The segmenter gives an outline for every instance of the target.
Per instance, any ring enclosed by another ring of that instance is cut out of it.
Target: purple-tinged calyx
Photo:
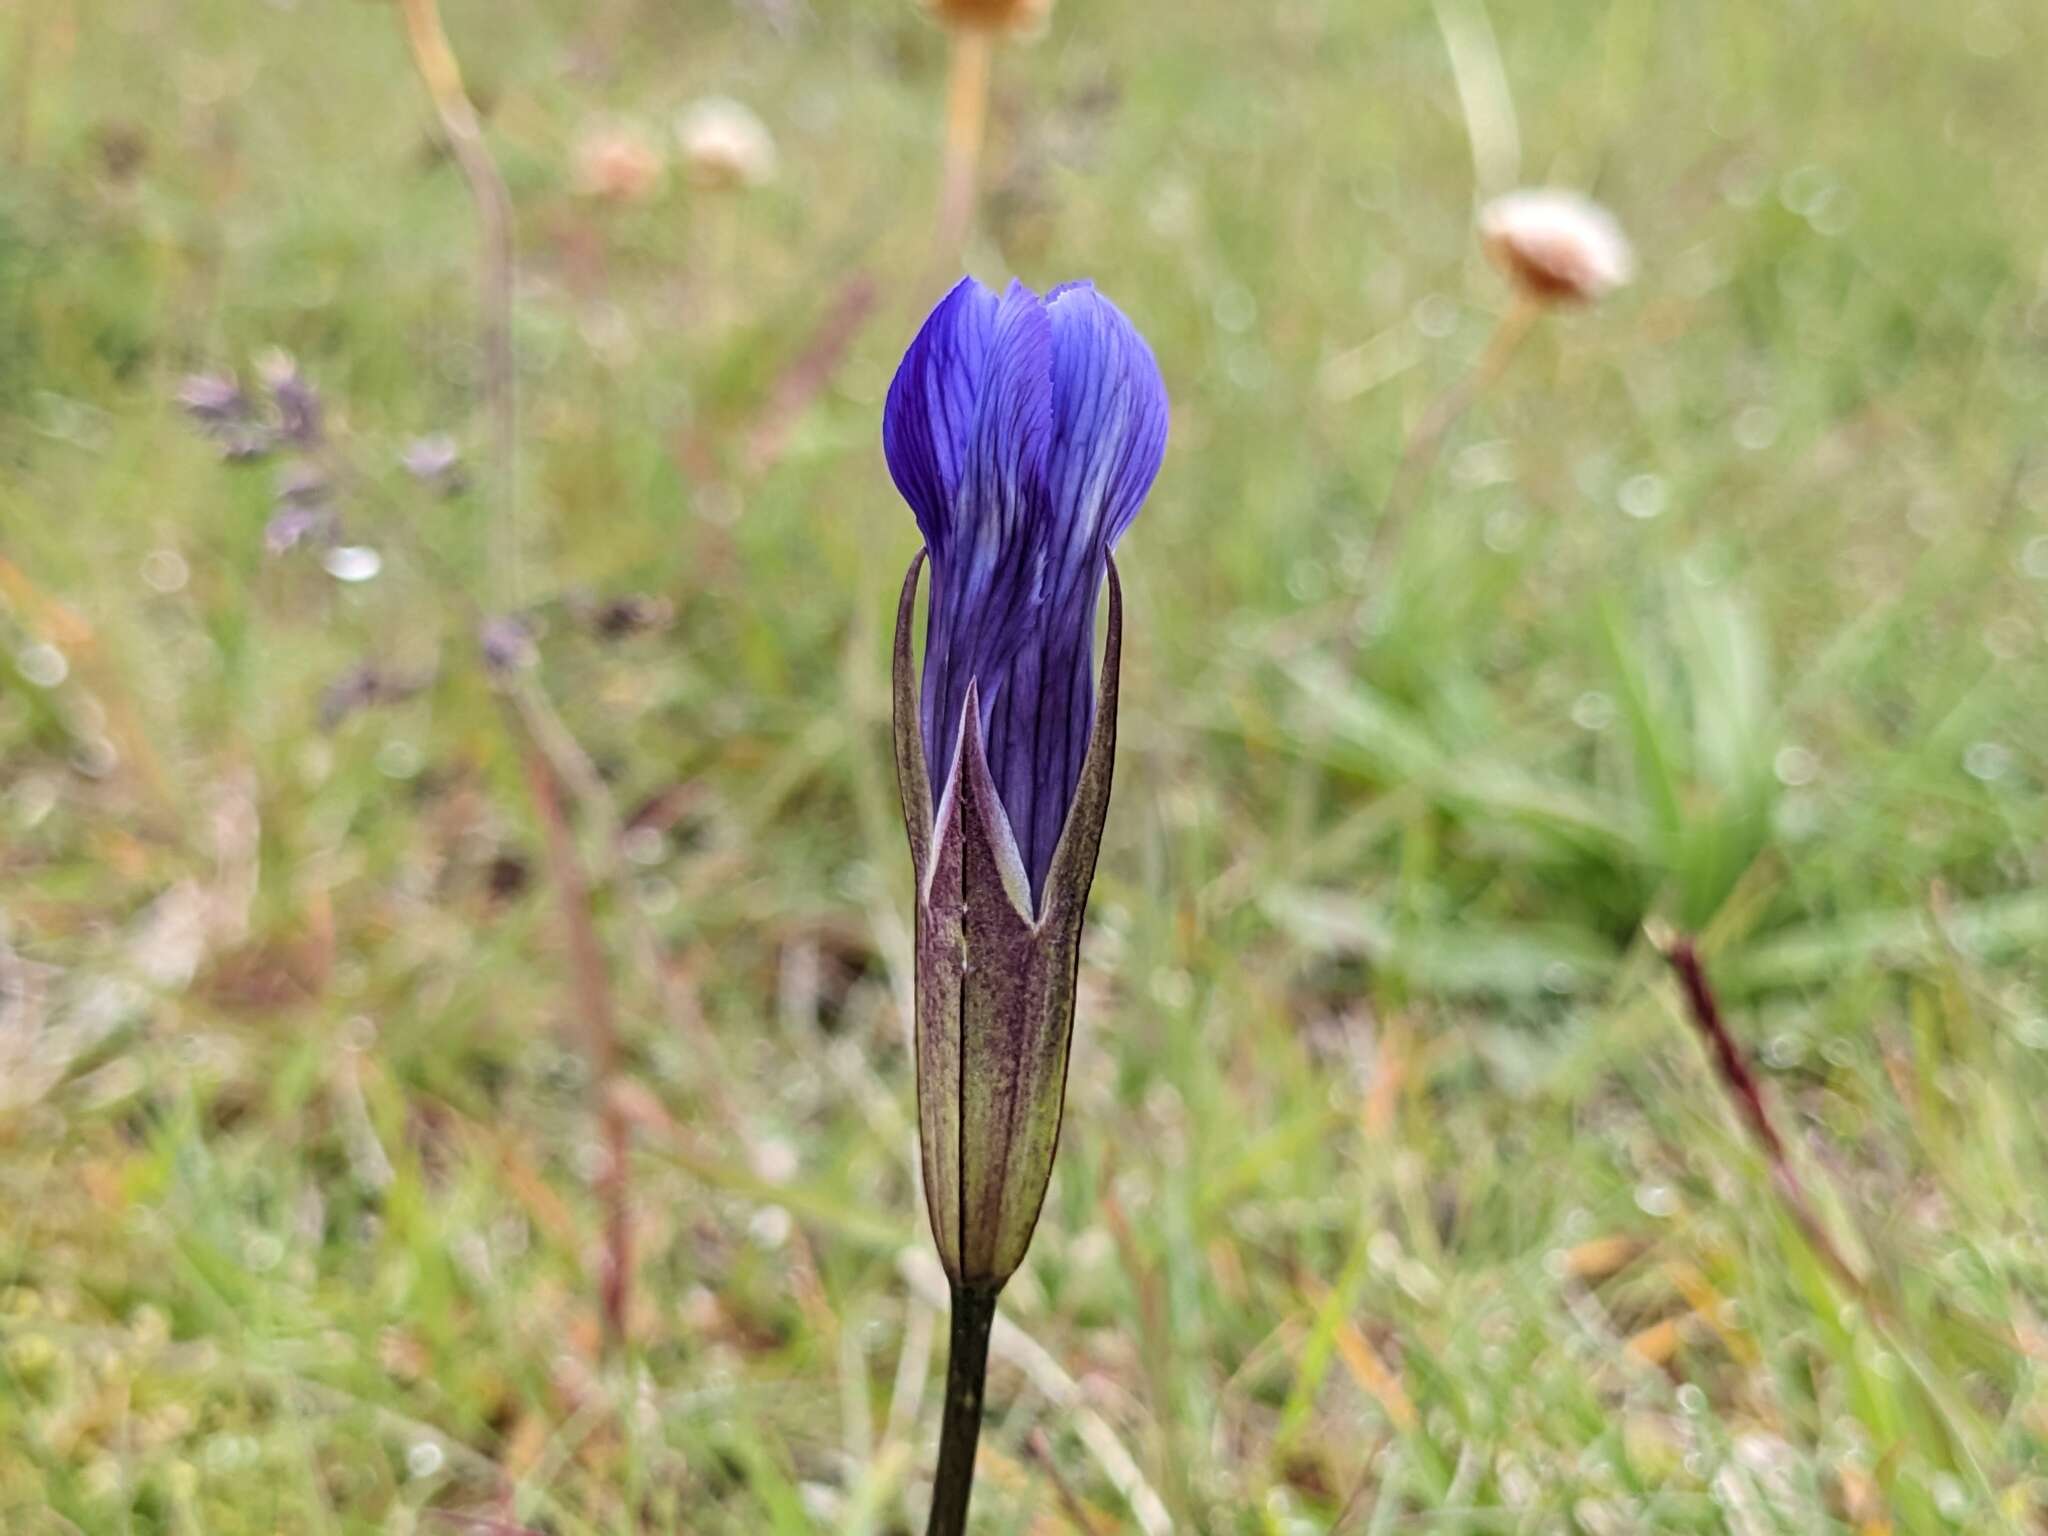
[[[920,1142],[928,1213],[942,1263],[955,1285],[986,1291],[998,1290],[1021,1264],[1047,1190],[1061,1127],[1083,922],[1107,814],[1114,763],[1122,633],[1122,594],[1113,561],[1108,565],[1109,611],[1099,707],[1065,827],[1051,861],[1035,916],[1028,900],[1024,872],[999,800],[975,708],[963,710],[954,781],[935,812],[919,717],[912,634],[922,553],[910,568],[900,601],[895,649],[895,732],[899,781],[917,881],[915,948],[915,1036]]]
[[[890,467],[926,538],[900,601],[894,659],[896,745],[900,787],[917,880],[916,1015],[920,1141],[931,1229],[954,1285],[993,1293],[1021,1264],[1049,1182],[1061,1122],[1083,919],[1107,811],[1114,757],[1122,624],[1121,591],[1110,549],[1133,519],[1161,464],[1168,418],[1164,389],[1149,350],[1121,314],[1084,284],[1039,297],[1016,284],[1001,298],[969,279],[943,300],[911,348],[890,392],[884,435]],[[922,680],[913,655],[917,586],[925,559],[933,568]],[[1098,700],[1092,656],[1097,594],[1106,581],[1111,601]]]

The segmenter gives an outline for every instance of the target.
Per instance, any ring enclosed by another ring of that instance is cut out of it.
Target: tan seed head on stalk
[[[1000,33],[1032,33],[1043,29],[1049,18],[1053,0],[925,0],[926,7],[948,26]]]
[[[1508,193],[1485,204],[1478,216],[1479,235],[1487,255],[1529,298],[1543,304],[1591,303],[1633,280],[1635,264],[1632,246],[1616,220],[1605,208],[1576,193],[1554,189],[1528,189]]]
[[[756,113],[740,102],[724,97],[707,97],[686,108],[677,120],[676,132],[687,174],[694,183],[705,188],[729,189],[759,186],[773,179],[777,168],[777,151],[772,134]]]

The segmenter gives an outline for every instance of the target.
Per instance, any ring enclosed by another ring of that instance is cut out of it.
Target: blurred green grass
[[[999,57],[980,276],[1095,277],[1152,337],[1177,405],[1169,466],[1128,545],[1124,753],[1096,901],[1064,1154],[1030,1264],[1006,1300],[1185,1531],[1984,1531],[2036,1528],[2048,1503],[2044,1223],[2048,782],[2048,203],[2039,184],[2041,15],[2026,5],[1527,3],[1493,10],[1530,178],[1592,186],[1639,239],[1643,279],[1609,306],[1548,324],[1453,435],[1396,569],[1365,563],[1405,428],[1476,359],[1505,295],[1472,249],[1470,151],[1431,6],[1062,3],[1047,40]],[[26,1],[1,17],[0,551],[0,1468],[0,1529],[35,1533],[415,1530],[441,1509],[567,1532],[914,1530],[933,1429],[932,1314],[903,1271],[924,1246],[903,1020],[908,877],[887,766],[885,626],[915,537],[876,452],[879,400],[928,285],[944,39],[907,4],[449,3],[449,21],[520,209],[524,481],[548,686],[627,810],[649,808],[634,873],[687,1016],[669,1018],[607,901],[638,1102],[639,1307],[629,1363],[595,1357],[593,1137],[560,940],[514,755],[472,657],[488,534],[482,497],[428,498],[395,468],[411,436],[446,429],[480,454],[471,218],[385,5]],[[341,511],[384,570],[360,586],[262,549],[276,466],[223,468],[171,405],[182,373],[297,355],[359,472]],[[1647,914],[1699,926],[1843,1239],[1898,1300],[1897,1331],[1849,1306],[1780,1217],[1637,933]],[[607,121],[664,139],[677,109],[714,91],[750,102],[779,140],[774,185],[608,206],[577,195],[575,145]],[[999,1363],[978,1519],[989,1532],[1069,1529],[1031,1433],[1107,1529],[1140,1528],[1072,1409]],[[859,274],[877,283],[875,312],[764,464],[747,447]],[[321,731],[322,690],[365,663],[425,688]],[[607,641],[577,615],[630,591],[674,603],[668,628]]]

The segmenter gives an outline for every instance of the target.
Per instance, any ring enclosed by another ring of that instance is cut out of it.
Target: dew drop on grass
[[[1327,566],[1317,561],[1304,559],[1296,562],[1290,571],[1288,579],[1288,589],[1291,597],[1298,603],[1311,603],[1321,598],[1327,590]]]
[[[145,556],[140,567],[142,579],[153,591],[167,595],[183,590],[189,578],[189,568],[186,561],[176,550],[158,549]]]
[[[1416,330],[1426,339],[1441,340],[1449,338],[1458,328],[1458,310],[1456,304],[1447,296],[1432,293],[1418,301],[1411,312],[1411,320]]]
[[[1763,200],[1769,185],[1768,170],[1759,160],[1739,158],[1730,162],[1719,177],[1719,190],[1723,200],[1732,206],[1740,208],[1753,208]]]
[[[1809,164],[1795,169],[1786,175],[1780,187],[1780,202],[1785,209],[1803,218],[1812,218],[1825,207],[1829,199],[1837,193],[1839,184],[1824,166]]]
[[[1931,1480],[1935,1503],[1941,1514],[1949,1520],[1958,1520],[1969,1513],[1971,1505],[1970,1497],[1960,1480],[1950,1473],[1943,1472],[1935,1474]]]
[[[1678,1195],[1669,1185],[1646,1183],[1637,1187],[1635,1194],[1636,1204],[1644,1213],[1654,1217],[1667,1218],[1675,1214],[1679,1208]]]
[[[1805,1043],[1798,1035],[1787,1032],[1782,1032],[1770,1038],[1765,1048],[1764,1055],[1767,1064],[1775,1070],[1786,1070],[1797,1066],[1805,1055]]]
[[[1399,1239],[1392,1233],[1383,1229],[1374,1233],[1367,1243],[1367,1258],[1375,1269],[1390,1273],[1401,1261],[1404,1256]]]
[[[2000,742],[1981,741],[1971,745],[1964,754],[1963,763],[1966,773],[1983,783],[1994,783],[2006,778],[2013,768],[2013,752]]]
[[[575,1146],[572,1153],[572,1162],[580,1179],[589,1184],[596,1184],[606,1173],[610,1165],[610,1155],[604,1145],[592,1140],[584,1140]]]
[[[386,742],[379,750],[375,761],[378,771],[386,777],[396,780],[408,780],[418,775],[423,765],[423,758],[418,748],[408,741],[395,739]]]
[[[365,546],[337,546],[327,551],[323,559],[323,565],[327,572],[337,580],[352,584],[366,582],[375,578],[382,570],[382,557],[376,550]]]
[[[250,1236],[243,1245],[243,1258],[245,1266],[252,1272],[263,1273],[275,1268],[284,1256],[284,1244],[274,1233],[257,1233]]]
[[[1782,748],[1776,755],[1773,762],[1774,772],[1780,782],[1789,787],[1800,787],[1811,784],[1819,777],[1821,765],[1816,755],[1806,748],[1794,745]]]
[[[621,840],[621,850],[629,861],[642,867],[657,865],[664,861],[667,851],[666,837],[659,828],[651,826],[639,826],[628,831]]]
[[[17,669],[25,680],[38,687],[49,689],[61,685],[69,675],[68,661],[56,647],[45,643],[36,643],[23,648],[16,656]]]
[[[407,1452],[406,1461],[408,1472],[414,1479],[426,1479],[438,1475],[445,1463],[445,1454],[440,1445],[432,1441],[422,1440],[414,1444]]]
[[[1452,461],[1451,476],[1458,484],[1469,489],[1478,489],[1510,482],[1515,478],[1515,459],[1513,445],[1505,440],[1493,440],[1470,445],[1461,450]]]
[[[1152,999],[1162,1008],[1176,1012],[1186,1009],[1192,1001],[1194,993],[1193,979],[1186,970],[1178,968],[1161,968],[1153,974],[1150,989]]]
[[[1216,326],[1229,334],[1241,334],[1250,330],[1257,319],[1258,307],[1251,290],[1240,283],[1230,281],[1219,290],[1212,301],[1211,310]]]
[[[1488,515],[1484,527],[1484,540],[1488,549],[1497,554],[1509,554],[1520,548],[1524,540],[1528,521],[1525,513],[1517,506],[1510,505],[1497,508]]]
[[[1733,425],[1733,437],[1739,448],[1749,452],[1759,452],[1770,447],[1778,438],[1781,428],[1779,414],[1767,405],[1751,405],[1738,415]]]
[[[1255,344],[1238,347],[1231,355],[1227,367],[1231,383],[1240,390],[1249,393],[1259,393],[1270,384],[1273,371],[1265,352]]]
[[[1668,492],[1665,482],[1657,475],[1645,473],[1632,476],[1623,483],[1618,494],[1618,502],[1621,509],[1627,516],[1640,521],[1654,520],[1665,511],[1668,501]]]
[[[1698,1417],[1704,1415],[1708,1409],[1708,1400],[1704,1391],[1696,1383],[1683,1383],[1677,1390],[1676,1399],[1679,1406],[1687,1415]]]
[[[119,764],[119,752],[111,740],[104,736],[96,736],[79,743],[71,755],[71,764],[80,773],[91,778],[103,778],[111,774]]]
[[[2041,535],[2033,538],[2025,545],[2020,558],[2020,569],[2027,577],[2037,580],[2048,580],[2048,535]]]
[[[752,1151],[750,1158],[756,1173],[761,1179],[770,1184],[786,1184],[796,1177],[800,1164],[800,1157],[796,1146],[785,1138],[770,1136],[761,1139]]]
[[[1606,693],[1596,690],[1587,690],[1575,700],[1571,710],[1571,719],[1580,729],[1590,732],[1603,732],[1614,723],[1617,712],[1615,701]]]
[[[1814,199],[1804,215],[1814,232],[1824,237],[1835,238],[1847,233],[1855,221],[1857,202],[1854,194],[1844,186],[1836,185],[1830,187]]]

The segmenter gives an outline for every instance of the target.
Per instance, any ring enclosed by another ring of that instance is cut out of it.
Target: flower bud
[[[1576,193],[1550,189],[1516,191],[1494,199],[1481,209],[1477,223],[1485,253],[1527,296],[1542,304],[1591,303],[1633,280],[1635,255],[1627,238],[1609,211]]]
[[[917,879],[915,1025],[921,1150],[928,1213],[941,1261],[954,1286],[982,1293],[996,1292],[1021,1265],[1047,1191],[1061,1127],[1084,913],[1107,813],[1115,750],[1122,621],[1121,592],[1113,560],[1108,565],[1108,634],[1097,708],[1081,776],[1034,913],[1030,882],[989,770],[975,683],[969,684],[952,774],[935,817],[925,760],[911,635],[922,554],[910,568],[899,609],[894,662],[895,724],[899,779]]]

